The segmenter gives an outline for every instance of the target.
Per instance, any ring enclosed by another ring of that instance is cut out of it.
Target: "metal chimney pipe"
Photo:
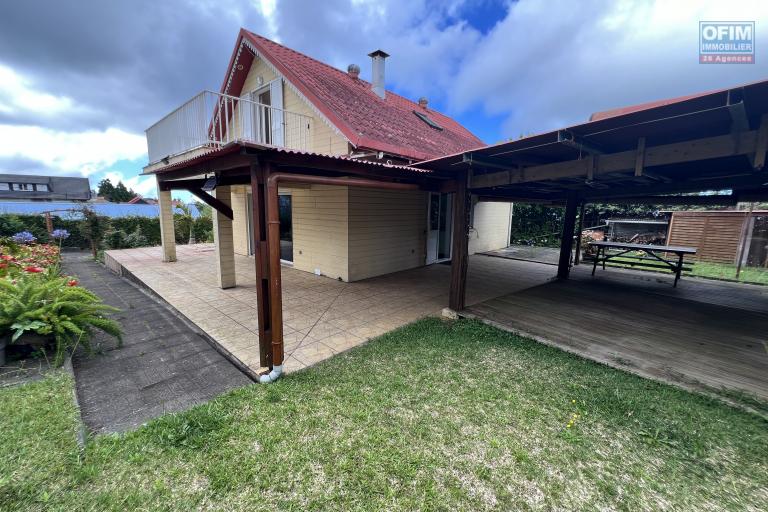
[[[372,88],[373,92],[383,99],[385,98],[385,59],[390,56],[385,52],[379,49],[367,55],[372,58]]]

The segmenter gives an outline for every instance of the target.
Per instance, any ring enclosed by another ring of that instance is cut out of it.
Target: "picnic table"
[[[589,245],[597,248],[597,254],[595,255],[592,273],[594,275],[598,264],[602,262],[603,270],[607,261],[613,258],[619,257],[633,251],[643,251],[651,258],[642,258],[645,259],[652,259],[652,263],[642,262],[629,262],[628,265],[633,266],[644,266],[657,268],[665,266],[669,267],[675,274],[674,287],[676,287],[677,283],[680,278],[683,267],[683,262],[685,255],[695,255],[698,249],[691,247],[629,243],[601,241],[590,242]],[[675,254],[676,259],[668,259],[660,254]],[[609,253],[607,252],[608,249],[614,249],[620,251]]]

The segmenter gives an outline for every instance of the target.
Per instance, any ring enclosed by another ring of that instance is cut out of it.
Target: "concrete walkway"
[[[149,420],[165,413],[180,411],[209,400],[229,390],[252,383],[247,377],[209,345],[205,339],[171,312],[169,308],[127,281],[94,262],[87,252],[64,252],[63,257],[64,272],[77,277],[82,285],[98,295],[108,304],[122,310],[114,316],[124,327],[124,346],[116,349],[116,342],[99,332],[93,340],[103,351],[92,356],[79,352],[73,359],[77,392],[85,424],[93,432],[119,432],[133,429]]]

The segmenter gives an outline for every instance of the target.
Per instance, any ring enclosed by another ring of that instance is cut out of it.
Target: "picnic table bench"
[[[653,260],[649,263],[643,261],[623,263],[632,266],[642,266],[658,268],[662,268],[667,267],[674,272],[675,276],[674,284],[675,288],[684,268],[683,262],[685,255],[693,255],[697,252],[696,248],[690,247],[628,243],[601,241],[589,242],[590,246],[596,247],[597,251],[594,260],[592,275],[594,275],[598,264],[601,262],[604,270],[608,260],[622,256],[630,252],[637,251],[642,251],[648,254],[649,258],[641,258]],[[674,254],[676,259],[667,259],[659,254]],[[609,253],[607,252],[608,249],[614,249],[620,251]]]

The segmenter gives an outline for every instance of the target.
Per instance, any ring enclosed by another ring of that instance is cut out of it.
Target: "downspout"
[[[297,174],[282,172],[270,173],[266,180],[267,192],[267,234],[269,251],[268,255],[269,265],[269,289],[271,312],[272,344],[272,368],[269,373],[260,377],[259,383],[271,383],[279,378],[283,371],[284,354],[282,310],[282,284],[281,280],[279,202],[278,191],[279,183],[300,183],[375,188],[391,190],[419,190],[419,185],[411,184],[380,181],[362,178],[329,177]]]

